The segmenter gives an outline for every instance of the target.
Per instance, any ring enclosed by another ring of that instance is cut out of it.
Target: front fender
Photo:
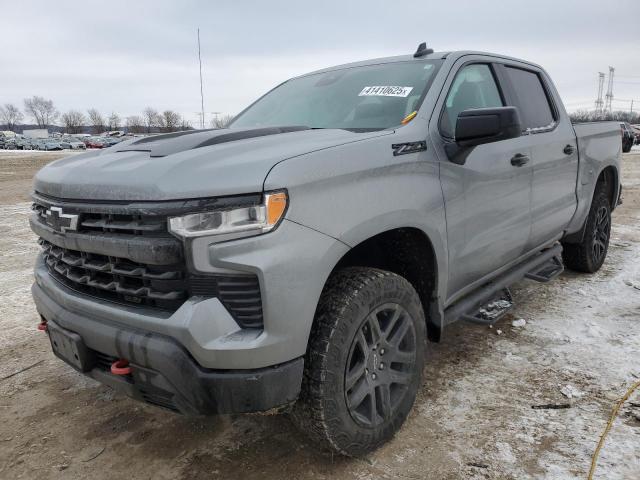
[[[285,161],[275,166],[265,180],[265,190],[287,187],[290,199],[287,218],[339,240],[351,248],[380,233],[398,228],[412,227],[421,230],[431,241],[437,264],[439,279],[448,279],[446,240],[446,225],[443,196],[439,178],[439,165],[432,157],[430,151],[397,156],[392,155],[391,145],[415,139],[415,134],[410,131],[388,135],[313,153]],[[445,298],[446,281],[439,281],[437,296]]]

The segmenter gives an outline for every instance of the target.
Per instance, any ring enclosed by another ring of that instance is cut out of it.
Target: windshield
[[[360,131],[384,129],[400,125],[405,117],[418,109],[443,60],[419,61],[399,62],[348,68],[294,78],[275,88],[246,109],[231,123],[231,128],[282,126],[307,126],[311,128],[334,128]]]

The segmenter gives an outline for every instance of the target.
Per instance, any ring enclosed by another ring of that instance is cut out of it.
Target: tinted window
[[[354,67],[303,76],[289,80],[265,95],[237,117],[230,128],[303,125],[314,128],[375,129],[383,129],[398,126],[407,115],[418,109],[442,61],[438,60],[421,60]]]
[[[495,107],[502,107],[503,103],[492,73],[488,65],[484,64],[472,64],[461,69],[457,74],[452,84],[447,97],[444,110],[440,120],[440,133],[448,138],[454,138],[457,119],[459,113],[468,109]]]
[[[554,122],[554,118],[550,104],[540,78],[537,73],[511,67],[506,67],[507,74],[515,90],[516,96],[516,101],[523,124],[523,128],[528,129],[540,128],[549,126]]]

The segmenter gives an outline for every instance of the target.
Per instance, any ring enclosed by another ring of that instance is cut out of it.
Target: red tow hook
[[[40,323],[37,325],[37,329],[40,331],[46,332],[47,330],[47,321],[44,319],[42,319]]]
[[[129,365],[129,361],[124,359],[119,359],[112,364],[110,370],[112,374],[117,375],[130,375],[132,370]]]

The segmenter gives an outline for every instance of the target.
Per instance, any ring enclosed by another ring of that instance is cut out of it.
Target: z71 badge
[[[414,153],[427,150],[426,141],[418,141],[414,142],[410,142],[397,144],[392,144],[393,155],[396,156],[405,154]]]

